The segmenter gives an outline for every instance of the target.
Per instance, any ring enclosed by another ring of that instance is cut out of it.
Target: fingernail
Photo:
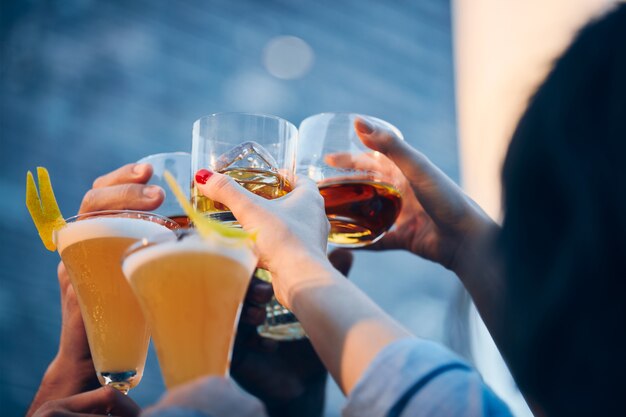
[[[143,174],[148,167],[150,165],[146,163],[139,163],[141,164],[136,164],[133,168],[133,173],[138,176]]]
[[[206,169],[201,169],[196,172],[195,177],[196,182],[200,184],[205,184],[208,180],[213,174],[212,172]]]
[[[355,127],[357,131],[363,134],[371,134],[374,130],[374,126],[370,123],[364,119],[357,119],[355,123]]]
[[[148,186],[143,189],[143,192],[144,196],[150,199],[154,199],[158,197],[161,193],[160,187],[156,186]]]

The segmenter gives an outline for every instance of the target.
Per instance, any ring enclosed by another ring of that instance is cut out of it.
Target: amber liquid
[[[269,171],[256,169],[227,169],[220,172],[234,179],[241,185],[248,190],[258,195],[267,199],[275,199],[283,196],[290,192],[293,187],[283,176]],[[192,188],[192,194],[191,201],[196,210],[222,221],[233,221],[234,219],[228,207],[218,202],[211,200],[200,194],[194,181]]]
[[[173,216],[168,216],[171,220],[175,222],[180,228],[184,228],[185,229],[189,228],[191,223],[189,219],[186,215],[175,215]]]
[[[110,373],[126,373],[133,375],[125,389],[132,388],[138,384],[142,376],[150,337],[148,328],[139,304],[122,272],[120,260],[126,249],[138,239],[120,237],[103,237],[79,241],[65,248],[61,254],[62,259],[68,271],[71,282],[76,292],[82,315],[93,361],[100,383],[106,385],[106,375]]]
[[[402,203],[401,196],[398,190],[389,184],[375,181],[358,179],[333,179],[318,184],[321,195],[324,197],[326,213],[330,223],[331,229],[329,236],[329,242],[340,246],[351,247],[365,246],[374,242],[384,234],[394,223],[400,212]]]
[[[241,304],[250,280],[250,270],[232,259],[215,253],[200,250],[196,252],[177,252],[152,258],[144,263],[129,275],[130,281],[152,330],[154,342],[163,376],[167,387],[171,388],[206,375],[227,376],[230,360],[230,355]]]

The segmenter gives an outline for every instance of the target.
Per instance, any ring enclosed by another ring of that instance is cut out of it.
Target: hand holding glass
[[[103,211],[83,214],[66,220],[67,224],[55,232],[54,237],[59,253],[67,269],[70,280],[77,296],[96,373],[102,385],[109,385],[125,393],[138,384],[141,379],[146,358],[150,334],[139,305],[123,275],[120,264],[120,259],[125,250],[136,241],[161,233],[173,233],[167,229],[177,227],[175,223],[163,217],[150,213],[131,211]]]
[[[291,191],[295,178],[295,174],[297,129],[294,125],[283,119],[273,116],[243,113],[218,113],[197,120],[193,126],[192,149],[192,169],[194,173],[203,168],[228,175],[248,190],[267,199],[279,198]],[[218,202],[212,201],[200,194],[193,185],[191,198],[194,208],[217,220],[224,222],[234,222],[235,220],[228,208]]]
[[[267,199],[279,198],[290,192],[295,180],[295,174],[297,139],[297,128],[286,120],[273,116],[244,113],[218,113],[197,120],[193,125],[192,158],[192,169],[194,173],[204,168],[230,176],[246,189]],[[273,299],[267,306],[267,320],[259,329],[259,334],[265,337],[281,340],[290,340],[304,337],[304,332],[292,313]],[[192,190],[192,203],[195,209],[219,221],[236,225],[236,221],[229,209],[221,203],[212,201],[201,194],[194,183]],[[258,269],[256,273],[257,277],[271,282],[271,276],[266,270]]]
[[[324,199],[326,211],[331,227],[329,242],[337,246],[348,247],[359,247],[369,245],[380,239],[392,226],[400,212],[402,202],[401,195],[397,188],[398,173],[384,156],[365,147],[358,137],[354,127],[356,118],[375,121],[377,125],[394,131],[401,138],[401,133],[392,125],[382,120],[371,117],[348,113],[323,113],[306,118],[299,127],[298,172],[315,180]]]

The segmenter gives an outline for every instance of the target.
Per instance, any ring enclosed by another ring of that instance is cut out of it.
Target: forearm
[[[43,377],[37,392],[26,414],[29,417],[37,411],[45,402],[68,397],[79,393],[88,391],[100,387],[91,360],[81,362],[77,363],[58,355],[50,364]]]
[[[496,248],[496,238],[500,228],[495,222],[485,220],[484,225],[469,238],[460,245],[453,270],[458,276],[470,295],[480,315],[494,339],[498,342],[498,322],[501,315],[501,310],[505,292],[504,281],[498,259],[494,252]]]
[[[291,271],[292,276],[299,276],[300,285],[290,293],[290,306],[302,324],[322,361],[344,393],[348,395],[376,355],[389,344],[399,339],[409,337],[409,333],[385,313],[363,293],[337,271],[328,263],[315,262],[305,265],[298,265],[298,275]]]

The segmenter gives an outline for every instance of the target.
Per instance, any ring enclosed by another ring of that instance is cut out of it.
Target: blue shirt
[[[511,413],[503,401],[498,398],[482,380],[478,373],[451,351],[439,344],[416,338],[410,338],[397,341],[384,348],[372,362],[351,393],[342,413],[343,417],[399,417],[418,416],[455,417],[459,416],[470,417],[512,417]]]

